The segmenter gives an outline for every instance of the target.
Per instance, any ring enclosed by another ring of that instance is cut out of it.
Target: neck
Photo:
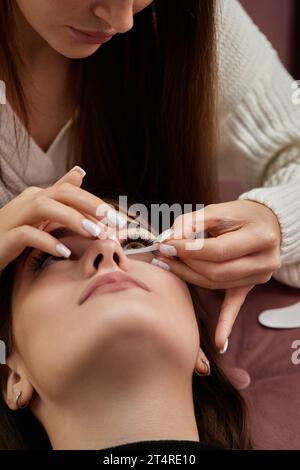
[[[75,399],[70,403],[47,409],[43,422],[51,442],[53,449],[81,449],[98,450],[127,443],[148,440],[184,440],[199,441],[199,436],[194,411],[192,391],[192,384],[179,379],[171,381],[169,377],[159,378],[155,384],[151,378],[144,377],[142,382],[138,387],[136,383],[126,388],[123,383],[113,389],[103,389],[103,384],[97,387],[97,393],[87,394],[85,393]]]

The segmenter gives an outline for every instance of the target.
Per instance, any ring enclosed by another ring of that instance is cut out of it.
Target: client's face
[[[129,231],[119,232],[117,241],[84,238],[68,230],[55,236],[73,251],[70,259],[54,258],[50,255],[33,250],[22,257],[18,265],[13,294],[13,332],[15,349],[13,353],[39,398],[66,401],[73,390],[84,389],[93,377],[100,377],[102,384],[137,383],[138,377],[163,371],[191,377],[199,349],[199,334],[193,306],[187,285],[175,275],[151,264],[153,255],[149,253],[126,256],[122,248],[130,248],[136,229],[131,227]],[[87,295],[93,282],[112,272],[127,274],[143,285],[117,284],[114,289],[107,284]],[[153,237],[146,229],[138,231],[148,239]],[[52,224],[47,231],[59,226]],[[43,259],[37,259],[41,254]]]

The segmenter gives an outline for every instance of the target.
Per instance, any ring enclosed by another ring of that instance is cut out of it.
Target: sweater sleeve
[[[281,243],[280,250],[282,265],[272,276],[276,279],[294,287],[300,287],[300,102],[297,84],[285,69],[273,47],[252,21],[237,0],[222,0],[221,5],[219,36],[220,126],[220,147],[232,160],[244,192],[238,196],[238,200],[253,200],[264,204],[272,210],[277,217],[281,228]]]

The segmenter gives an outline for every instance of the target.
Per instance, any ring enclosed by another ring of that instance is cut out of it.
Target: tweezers
[[[135,254],[139,254],[147,252],[157,251],[160,252],[159,249],[159,244],[169,239],[171,239],[175,232],[171,229],[167,229],[167,230],[161,233],[155,240],[152,245],[144,247],[133,249],[126,249],[124,250],[124,254],[128,255]],[[196,233],[195,234],[194,238],[197,238],[200,233],[202,234],[202,237],[207,238],[208,234],[205,230],[203,234],[203,232]]]
[[[174,231],[171,229],[167,229],[167,230],[161,233],[153,242],[154,243],[149,246],[133,249],[126,249],[124,250],[124,254],[128,255],[145,253],[146,252],[159,251],[159,244],[169,239],[174,235]]]

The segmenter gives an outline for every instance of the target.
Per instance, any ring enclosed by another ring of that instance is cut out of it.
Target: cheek
[[[33,385],[39,394],[48,394],[53,396],[64,387],[64,383],[68,380],[68,373],[73,374],[74,358],[78,349],[78,338],[84,324],[76,324],[74,317],[74,292],[79,295],[80,290],[72,288],[64,283],[54,283],[49,281],[49,287],[37,289],[25,298],[22,299],[22,303],[14,307],[13,324],[14,341],[23,359]]]
[[[173,344],[176,350],[180,344],[183,351],[190,353],[197,351],[199,346],[199,330],[194,307],[187,284],[174,274],[157,267],[150,264],[132,262],[132,274],[143,280],[153,291],[149,298],[149,303],[144,305],[145,311],[149,310],[151,318],[155,318],[155,323],[158,331],[166,335]]]
[[[14,337],[18,348],[25,356],[29,356],[32,361],[47,354],[51,351],[55,355],[59,355],[66,338],[65,334],[72,319],[72,312],[74,307],[71,303],[71,299],[74,298],[74,289],[65,282],[53,282],[49,276],[46,283],[40,283],[27,295],[22,295],[22,301],[18,301],[18,297],[13,305],[13,313]],[[53,361],[57,360],[54,356]]]

